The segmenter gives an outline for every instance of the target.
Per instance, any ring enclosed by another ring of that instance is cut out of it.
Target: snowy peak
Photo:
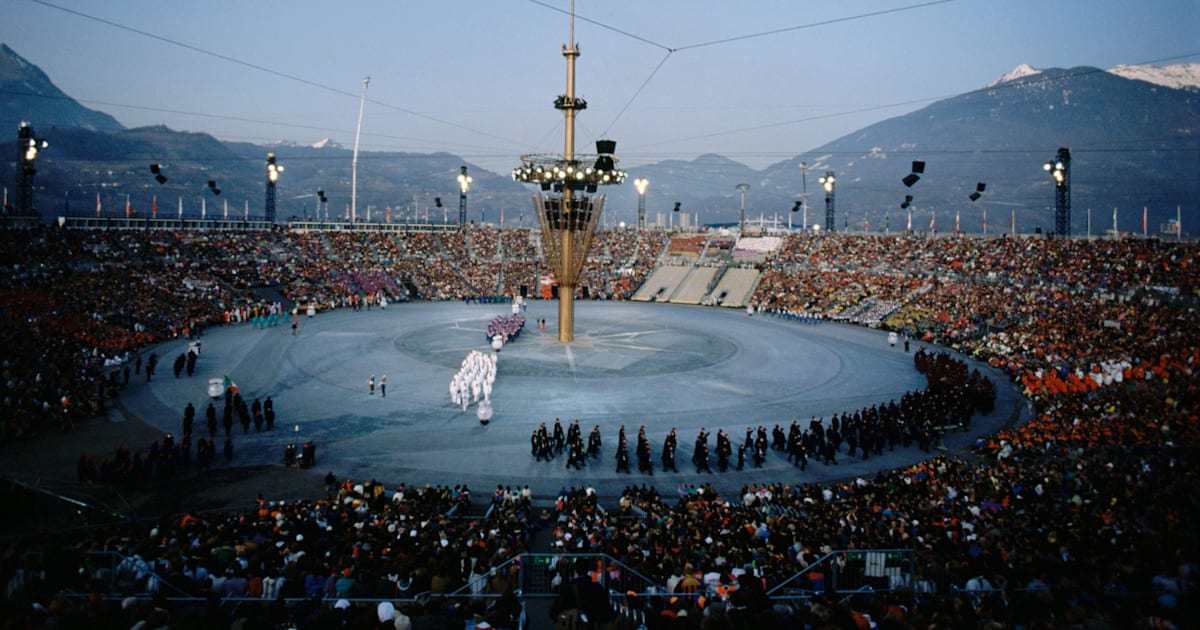
[[[987,86],[992,87],[1008,82],[1034,75],[1040,74],[1042,71],[1034,68],[1027,64],[1021,64],[1011,71],[1005,74],[995,81]]]
[[[315,149],[323,149],[327,148],[334,149],[341,149],[342,146],[328,138],[326,138],[312,144],[311,147]]]
[[[1191,63],[1159,67],[1151,65],[1119,65],[1108,70],[1109,73],[1129,79],[1143,81],[1173,89],[1200,90],[1200,63]]]

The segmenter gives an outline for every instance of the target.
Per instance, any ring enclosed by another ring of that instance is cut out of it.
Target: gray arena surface
[[[474,493],[487,493],[497,485],[530,486],[534,494],[554,494],[562,486],[592,485],[601,496],[617,496],[626,485],[649,483],[668,493],[681,484],[709,483],[727,496],[746,484],[780,482],[798,484],[864,476],[929,457],[913,446],[864,461],[841,454],[836,467],[811,460],[805,473],[792,466],[781,452],[771,451],[763,468],[698,474],[689,461],[699,428],[707,428],[711,453],[718,428],[729,433],[736,449],[748,427],[788,427],[794,418],[807,428],[809,420],[888,401],[926,385],[901,343],[892,348],[884,331],[836,323],[808,324],[737,310],[694,306],[577,301],[574,343],[557,342],[557,302],[533,300],[527,305],[525,332],[501,350],[491,403],[495,414],[486,427],[479,422],[476,404],[464,411],[450,402],[449,383],[470,350],[493,352],[483,330],[494,317],[512,314],[512,305],[451,302],[395,304],[385,309],[328,311],[300,318],[297,336],[287,324],[256,330],[249,323],[211,328],[203,334],[196,376],[174,378],[169,367],[174,357],[188,348],[183,338],[157,346],[161,366],[152,383],[133,388],[121,396],[126,410],[166,432],[179,432],[184,408],[191,401],[197,408],[197,431],[203,434],[208,381],[229,375],[248,402],[272,396],[277,416],[275,431],[234,430],[238,465],[281,464],[288,443],[316,443],[316,470],[358,480],[376,479],[387,484],[468,484]],[[584,438],[598,423],[604,440],[601,459],[589,459],[585,470],[565,469],[566,453],[549,462],[533,459],[530,434],[543,421],[551,428],[556,417],[566,423],[579,419]],[[986,418],[975,418],[969,431],[947,433],[946,446],[952,451],[969,447],[977,436],[1028,417],[1028,406],[1002,374],[977,363],[999,385],[995,411]],[[638,427],[644,425],[653,451],[654,476],[639,474],[634,449]],[[678,433],[677,473],[662,473],[659,457],[664,438],[673,426]],[[632,474],[614,472],[617,438],[620,425],[626,426]],[[388,376],[387,397],[368,393],[368,378]],[[545,332],[536,325],[539,317],[548,320]]]

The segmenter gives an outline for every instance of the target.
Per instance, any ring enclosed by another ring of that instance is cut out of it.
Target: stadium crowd
[[[1184,627],[1196,619],[1197,457],[1200,427],[1197,246],[1148,240],[1074,241],[1022,238],[790,235],[759,264],[763,277],[753,297],[757,310],[874,324],[967,353],[1004,370],[1032,401],[1034,420],[980,438],[972,454],[933,457],[909,467],[827,485],[779,483],[744,488],[741,496],[721,497],[709,486],[682,486],[668,498],[651,486],[631,487],[609,507],[586,487],[562,491],[551,514],[536,515],[537,497],[499,491],[486,517],[456,518],[471,503],[466,488],[414,488],[330,483],[335,490],[322,499],[259,503],[256,508],[34,537],[7,544],[0,571],[5,587],[3,627],[224,627],[239,618],[248,627],[383,627],[403,616],[414,627],[516,627],[520,564],[504,564],[523,552],[604,553],[616,560],[593,577],[617,585],[623,570],[647,577],[675,598],[623,596],[623,611],[637,610],[650,628],[843,627],[1020,627]],[[155,342],[224,322],[227,310],[270,304],[256,291],[271,290],[290,303],[353,307],[355,297],[460,299],[539,286],[541,269],[521,232],[480,228],[452,234],[92,232],[48,228],[0,231],[4,341],[2,442],[45,438],[95,414],[125,381],[121,368]],[[828,597],[816,567],[836,549],[914,549],[922,568],[884,596],[850,599]],[[598,235],[588,256],[595,297],[627,298],[664,250],[664,235],[627,230]],[[765,596],[804,569],[809,600],[784,603]],[[531,535],[543,526],[549,530],[549,549],[530,549]],[[136,590],[159,595],[154,601],[104,599]],[[91,552],[118,552],[120,566],[97,564]],[[222,606],[226,596],[262,599],[256,606]],[[179,604],[166,598],[179,591],[209,598]],[[495,598],[441,597],[459,589]]]

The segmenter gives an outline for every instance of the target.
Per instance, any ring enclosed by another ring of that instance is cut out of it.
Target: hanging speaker
[[[909,174],[902,179],[902,181],[906,187],[910,187],[914,185],[920,178],[917,174]]]
[[[978,192],[974,192],[969,195],[969,199],[972,201],[977,201],[981,196],[982,195]]]
[[[912,161],[912,173],[921,174],[924,172],[925,166],[925,162],[921,161]]]
[[[981,193],[985,191],[986,187],[986,183],[980,182],[978,182],[976,187],[976,191]]]
[[[155,177],[156,181],[160,184],[165,184],[168,179],[163,175],[161,173],[157,173]]]

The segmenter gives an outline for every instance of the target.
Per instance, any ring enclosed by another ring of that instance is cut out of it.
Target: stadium
[[[546,610],[577,557],[606,589],[616,627],[778,627],[879,625],[1135,626],[1150,618],[1187,619],[1195,554],[1194,451],[1197,436],[1195,244],[1144,239],[1076,240],[1020,236],[784,234],[739,237],[722,230],[674,232],[625,228],[596,232],[576,292],[575,340],[565,345],[553,337],[557,316],[536,231],[481,225],[455,231],[412,225],[403,230],[272,228],[216,222],[201,228],[119,219],[103,229],[85,222],[3,229],[5,332],[3,459],[11,506],[4,569],[11,618],[37,625],[49,617],[121,627],[151,616],[180,627],[211,627],[239,621],[252,627],[372,627],[386,608],[420,627],[548,627]],[[488,392],[458,401],[448,387],[472,350],[495,360]],[[557,420],[586,436],[596,427],[603,441],[569,466],[574,435],[538,454],[536,430]],[[673,429],[680,443],[669,472],[660,453]],[[500,345],[490,333],[518,322]],[[719,431],[733,448],[721,465]],[[264,423],[260,400],[274,406]]]

